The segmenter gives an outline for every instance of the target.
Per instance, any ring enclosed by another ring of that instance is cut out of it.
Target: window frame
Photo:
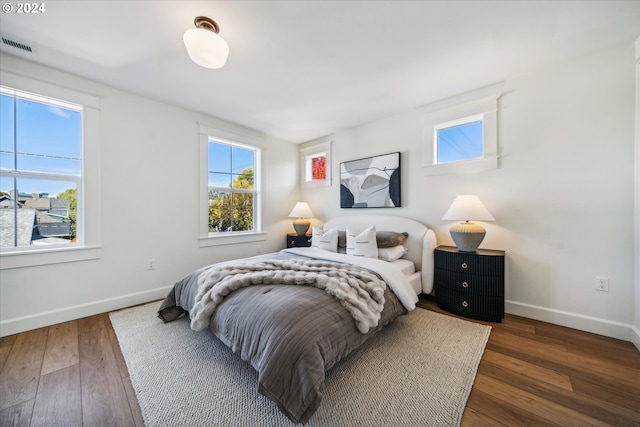
[[[300,173],[300,181],[302,186],[306,188],[310,188],[327,186],[331,186],[332,182],[331,155],[331,150],[333,141],[329,139],[318,142],[311,143],[300,148],[299,151]],[[311,159],[321,154],[325,154],[325,158],[326,178],[323,180],[309,180],[306,178],[312,174],[311,167]]]
[[[497,169],[499,165],[498,144],[498,99],[500,95],[498,91],[502,83],[491,86],[421,107],[418,110],[423,122],[423,171],[425,176],[461,173],[472,173]],[[474,121],[482,121],[483,131],[483,156],[479,158],[441,163],[437,163],[437,142],[436,133],[438,129],[449,127],[453,124],[465,124]]]
[[[37,79],[0,69],[2,86],[21,94],[30,95],[35,99],[45,98],[82,106],[82,158],[81,175],[78,180],[76,189],[78,222],[76,224],[78,237],[74,245],[58,245],[30,247],[6,248],[0,250],[0,270],[96,259],[101,258],[101,201],[100,197],[99,122],[100,102],[98,97]],[[50,179],[61,178],[46,174],[39,174],[45,178]]]
[[[265,144],[263,140],[257,137],[230,130],[199,123],[199,139],[200,181],[199,234],[198,238],[200,247],[207,247],[238,243],[265,241],[267,234],[262,229],[262,187],[263,179],[262,162],[263,152]],[[248,231],[235,231],[220,233],[210,233],[208,228],[209,194],[208,176],[209,168],[208,162],[209,144],[211,140],[256,150],[254,177],[254,230]]]

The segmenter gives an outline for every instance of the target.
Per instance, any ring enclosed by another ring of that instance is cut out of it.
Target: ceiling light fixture
[[[222,68],[225,64],[229,53],[229,47],[226,41],[218,35],[219,31],[219,25],[213,20],[204,16],[197,16],[194,20],[195,27],[188,30],[184,33],[183,38],[184,43],[190,58],[197,64],[203,67],[214,69]]]

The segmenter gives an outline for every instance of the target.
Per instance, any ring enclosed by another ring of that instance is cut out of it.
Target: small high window
[[[435,142],[434,147],[436,151],[435,155],[436,163],[439,164],[477,159],[483,158],[483,123],[482,116],[475,116],[473,117],[446,123],[435,126],[434,135]]]
[[[326,186],[331,185],[331,147],[332,141],[328,141],[318,142],[316,141],[308,144],[304,144],[300,149],[301,177],[302,187]]]
[[[498,168],[498,100],[503,83],[498,83],[493,85],[420,107],[418,111],[422,117],[424,132],[423,169],[425,176],[444,174],[479,172]]]

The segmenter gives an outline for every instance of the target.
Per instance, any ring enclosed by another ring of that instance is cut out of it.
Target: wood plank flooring
[[[473,386],[462,421],[464,427],[491,426],[640,426],[640,353],[631,343],[506,314],[502,323],[477,322],[492,325],[492,331]],[[143,426],[143,420],[116,337],[106,313],[0,339],[0,426]],[[422,298],[419,307],[446,314],[429,298]]]

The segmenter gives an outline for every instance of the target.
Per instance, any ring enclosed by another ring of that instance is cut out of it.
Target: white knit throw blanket
[[[195,303],[190,312],[192,330],[201,330],[208,327],[212,315],[225,296],[235,290],[252,285],[265,284],[311,285],[322,289],[339,300],[352,316],[359,331],[364,334],[377,325],[385,302],[384,295],[386,284],[375,274],[358,266],[321,260],[293,259],[295,260],[268,260],[232,263],[214,266],[200,274],[198,278],[198,290]]]

